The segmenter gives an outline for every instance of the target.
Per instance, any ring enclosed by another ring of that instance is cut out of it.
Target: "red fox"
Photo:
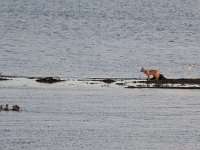
[[[157,81],[159,79],[160,73],[158,70],[150,70],[148,69],[146,70],[142,67],[140,72],[142,72],[146,74],[147,76],[147,81],[151,80],[150,79],[150,75],[153,75]]]

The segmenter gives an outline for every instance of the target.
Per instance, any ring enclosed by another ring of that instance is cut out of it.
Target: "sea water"
[[[107,77],[127,78],[145,78],[145,75],[139,72],[141,67],[157,69],[168,78],[199,78],[200,70],[199,52],[200,42],[200,0],[172,0],[168,1],[160,0],[71,0],[8,0],[0,0],[0,71],[3,75],[18,76],[57,76],[67,80],[65,82],[50,84],[37,83],[34,79],[20,78],[16,77],[11,80],[0,82],[0,104],[9,104],[10,109],[14,104],[21,106],[22,112],[0,111],[0,149],[8,150],[17,149],[39,149],[43,150],[52,149],[114,149],[154,149],[158,150],[163,149],[169,150],[174,149],[180,150],[199,149],[200,137],[199,127],[200,115],[199,90],[132,89],[127,89],[121,86],[101,83],[91,84],[86,81],[78,81],[78,78]],[[195,65],[190,67],[191,63]]]
[[[144,89],[125,89],[124,87],[103,83],[89,84],[85,81],[69,80],[65,82],[54,84],[50,84],[36,83],[35,80],[19,78],[8,81],[1,81],[0,91],[1,99],[1,103],[10,105],[17,104],[21,106],[22,112],[4,111],[0,111],[0,120],[1,124],[0,129],[0,149],[8,150],[17,149],[38,149],[42,150],[53,149],[90,149],[110,149],[114,150],[119,149],[150,149],[157,150],[164,149],[168,150],[173,149],[182,150],[195,149],[199,149],[200,143],[200,133],[199,129],[200,111],[200,104],[199,100],[200,94],[198,90],[182,90]]]
[[[21,75],[35,76],[39,75],[46,76],[75,77],[144,77],[139,71],[142,66],[148,68],[157,69],[168,77],[199,77],[200,71],[199,65],[200,29],[200,2],[197,0],[153,0],[149,1],[145,0],[59,0],[28,0],[0,0],[0,59],[1,69],[2,74],[23,76]],[[195,68],[187,69],[189,64],[195,64]]]

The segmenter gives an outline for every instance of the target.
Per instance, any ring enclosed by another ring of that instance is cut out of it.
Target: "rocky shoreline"
[[[11,80],[9,79],[4,77],[0,77],[0,81]]]
[[[45,78],[40,78],[36,80],[36,82],[45,83],[53,83],[67,81],[65,80],[61,80],[60,78],[48,77],[43,77]]]
[[[152,88],[173,89],[200,89],[200,78],[185,78],[169,79],[157,80],[159,81],[153,80],[147,81],[143,79],[144,80],[133,78],[84,78],[75,79],[78,81],[76,82],[83,82],[91,84],[98,84],[103,83],[109,85],[113,85],[122,86],[126,88]],[[58,77],[38,77],[12,76],[5,76],[1,75],[0,80],[1,81],[12,80],[15,78],[24,78],[32,80],[36,80],[35,81],[40,83],[51,84],[59,82],[66,82],[74,79],[61,79]]]
[[[138,83],[144,83],[148,84],[152,83],[159,84],[200,84],[200,78],[195,78],[197,79],[191,78],[181,78],[177,79],[169,79],[154,81],[156,80],[144,81],[138,81]]]
[[[200,89],[200,79],[198,78],[180,78],[176,79],[169,79],[161,80],[155,81],[157,80],[143,81],[135,81],[135,85],[131,85],[126,87],[127,88],[154,88],[171,89]]]

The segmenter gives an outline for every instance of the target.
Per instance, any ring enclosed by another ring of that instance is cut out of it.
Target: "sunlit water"
[[[199,50],[200,44],[200,0],[194,0],[128,0],[27,0],[0,0],[0,71],[5,75],[28,76],[58,76],[63,78],[108,77],[121,77],[146,78],[139,71],[142,66],[159,70],[168,78],[192,77],[199,78],[200,72]],[[101,83],[95,84],[87,84],[87,81],[79,82],[70,81],[54,84],[45,84],[37,83],[33,80],[22,78],[14,78],[12,81],[0,81],[0,104],[9,104],[9,108],[14,104],[20,105],[24,111],[18,112],[0,112],[0,150],[27,149],[36,149],[45,150],[53,149],[57,150],[68,149],[110,149],[114,150],[119,149],[177,150],[200,149],[200,134],[199,127],[200,115],[199,90],[127,89],[120,86],[109,85]],[[194,63],[194,67],[188,67]]]

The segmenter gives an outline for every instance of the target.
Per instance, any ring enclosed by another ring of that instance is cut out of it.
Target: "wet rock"
[[[1,81],[10,80],[4,77],[0,77],[0,81]]]
[[[126,87],[129,88],[155,88],[172,89],[200,89],[200,79],[193,79],[181,78],[179,79],[167,79],[161,80],[155,81],[157,80],[143,81],[136,81],[135,85]],[[138,84],[140,85],[137,85]]]
[[[200,84],[200,79],[199,78],[195,79],[183,78],[179,78],[181,79],[169,79],[161,80],[155,81],[157,80],[143,81],[138,81],[138,83],[148,83],[146,84],[150,83],[163,84],[170,84],[168,83],[173,84],[183,84],[181,85],[188,84]]]
[[[62,80],[59,78],[47,77],[43,77],[45,78],[40,78],[36,80],[36,82],[47,83],[53,83],[65,81],[67,80]]]
[[[163,74],[160,74],[158,81],[159,80],[166,80],[166,79]],[[155,80],[155,77],[153,77],[149,80]]]
[[[156,86],[152,87],[148,86],[143,86],[140,85],[136,86],[128,86],[124,88],[153,88],[166,89],[200,89],[200,87],[194,87],[196,86],[189,87],[185,87],[171,86]]]
[[[117,82],[119,83],[116,83],[116,85],[123,86],[125,86],[125,83],[121,82]]]
[[[115,80],[111,79],[103,79],[102,82],[110,84],[111,83],[115,82]]]

